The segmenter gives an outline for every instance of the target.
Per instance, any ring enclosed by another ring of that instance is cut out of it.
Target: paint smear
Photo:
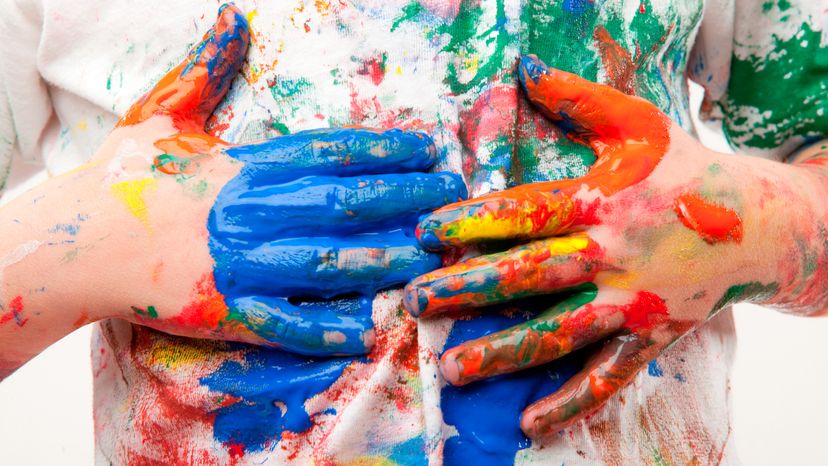
[[[737,243],[741,242],[743,234],[742,222],[737,213],[729,208],[711,203],[703,199],[696,194],[685,194],[676,199],[674,206],[677,215],[686,226],[695,231],[707,242],[711,244],[732,241]]]
[[[141,222],[150,233],[152,229],[149,219],[148,212],[143,196],[144,191],[148,188],[152,188],[157,184],[157,180],[152,177],[115,183],[111,185],[111,190],[113,195],[124,203],[131,214]]]

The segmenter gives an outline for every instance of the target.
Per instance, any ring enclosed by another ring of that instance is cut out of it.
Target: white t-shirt
[[[708,87],[707,114],[721,118],[736,148],[779,158],[811,136],[828,133],[820,123],[822,76],[813,74],[820,60],[803,67],[784,58],[793,54],[822,57],[824,8],[807,0],[785,2],[630,0],[585,1],[296,0],[288,2],[237,2],[249,19],[253,38],[246,65],[209,127],[230,142],[244,142],[312,128],[352,124],[425,130],[434,136],[441,156],[439,168],[463,174],[474,196],[518,183],[582,175],[592,157],[532,111],[518,90],[513,64],[521,53],[535,53],[548,63],[649,99],[691,132],[686,75]],[[449,317],[414,322],[401,308],[399,290],[380,293],[373,306],[378,345],[368,357],[331,363],[293,359],[276,350],[174,337],[121,321],[98,323],[94,344],[96,452],[100,464],[390,464],[587,464],[736,464],[729,413],[729,375],[735,340],[731,313],[727,310],[660,356],[600,412],[562,432],[550,443],[535,446],[519,432],[518,415],[528,402],[553,391],[580,364],[575,360],[459,389],[446,387],[435,366],[445,346],[526,318],[518,313],[457,322]],[[200,0],[120,2],[2,0],[0,28],[0,172],[11,170],[15,184],[44,168],[50,174],[62,173],[88,160],[126,108],[181,59],[213,21],[219,3]],[[748,79],[758,73],[780,74],[773,92],[802,94],[809,106],[788,108],[764,98],[770,83]],[[318,383],[297,383],[285,374],[310,373]],[[802,86],[801,76],[816,76],[810,86]]]

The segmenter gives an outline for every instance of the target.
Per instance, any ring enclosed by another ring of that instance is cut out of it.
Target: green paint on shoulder
[[[743,302],[761,302],[771,298],[778,292],[779,288],[778,283],[763,284],[759,282],[748,282],[748,283],[731,286],[714,306],[710,313],[712,315],[727,306]]]
[[[416,0],[403,7],[401,14],[395,18],[392,24],[391,32],[395,31],[403,22],[412,21],[418,16],[425,11],[424,7]]]
[[[799,31],[787,40],[782,40],[774,35],[765,39],[772,45],[772,52],[759,56],[750,53],[746,55],[734,54],[727,96],[720,104],[725,116],[723,128],[726,136],[734,145],[762,149],[776,149],[789,140],[798,137],[821,136],[828,134],[828,119],[824,116],[828,108],[826,93],[828,89],[828,48],[821,46],[821,31],[813,30],[808,23],[802,23]],[[761,46],[736,44],[749,52],[751,48],[765,49]],[[781,11],[784,2],[778,2]]]

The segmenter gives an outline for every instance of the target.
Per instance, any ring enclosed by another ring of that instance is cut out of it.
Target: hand
[[[515,302],[521,298],[569,291],[569,297],[528,322],[448,349],[441,357],[440,369],[447,382],[458,385],[547,363],[595,342],[603,343],[582,370],[555,393],[525,408],[520,424],[526,435],[539,441],[595,411],[665,349],[731,303],[746,301],[773,304],[805,312],[825,307],[827,276],[825,239],[826,187],[824,172],[747,157],[723,155],[706,149],[647,101],[548,67],[533,57],[524,57],[519,66],[520,80],[530,100],[573,139],[592,147],[598,159],[588,175],[578,179],[529,184],[441,208],[421,221],[416,232],[426,249],[437,250],[503,240],[525,243],[499,253],[475,257],[417,278],[405,288],[405,304],[413,316],[424,317],[455,310]]]
[[[431,139],[423,134],[398,130],[342,129],[308,131],[253,144],[233,145],[205,133],[206,121],[228,90],[243,61],[249,40],[246,22],[236,7],[222,7],[215,25],[184,62],[168,73],[152,90],[131,107],[87,166],[43,185],[5,209],[1,218],[6,234],[2,250],[30,252],[5,271],[3,283],[4,310],[0,310],[0,341],[10,344],[0,367],[5,373],[75,327],[101,318],[118,317],[179,335],[227,339],[274,346],[305,354],[363,354],[373,345],[371,301],[377,290],[400,285],[441,265],[439,255],[424,252],[413,236],[418,215],[465,197],[465,187],[457,175],[423,173],[433,164],[436,152]]]

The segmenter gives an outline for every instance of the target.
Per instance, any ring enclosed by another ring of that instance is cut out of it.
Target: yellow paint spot
[[[148,211],[143,196],[144,191],[155,186],[158,180],[152,178],[144,178],[142,179],[132,180],[111,184],[111,190],[113,195],[124,203],[131,214],[135,217],[151,232],[152,230],[149,220]]]
[[[203,348],[195,346],[173,344],[173,343],[161,341],[154,344],[151,349],[149,357],[149,365],[154,366],[162,366],[172,369],[178,369],[183,367],[190,366],[197,362],[202,364],[211,354]]]
[[[401,66],[398,65],[396,69],[396,73],[397,75],[401,75],[403,74]]]
[[[87,129],[88,125],[85,119],[81,119],[78,123],[77,125],[78,129],[82,131]]]
[[[561,237],[552,239],[547,242],[547,247],[551,255],[561,255],[572,254],[583,250],[587,248],[589,244],[589,238],[585,235],[578,234],[566,237]]]
[[[627,290],[631,288],[632,283],[637,279],[638,273],[633,272],[615,273],[609,272],[611,273],[606,273],[600,281],[608,285],[619,289],[623,289]]]
[[[246,17],[248,24],[252,23],[253,19],[258,15],[258,13],[257,9],[253,9],[253,10],[249,12],[246,16]]]

